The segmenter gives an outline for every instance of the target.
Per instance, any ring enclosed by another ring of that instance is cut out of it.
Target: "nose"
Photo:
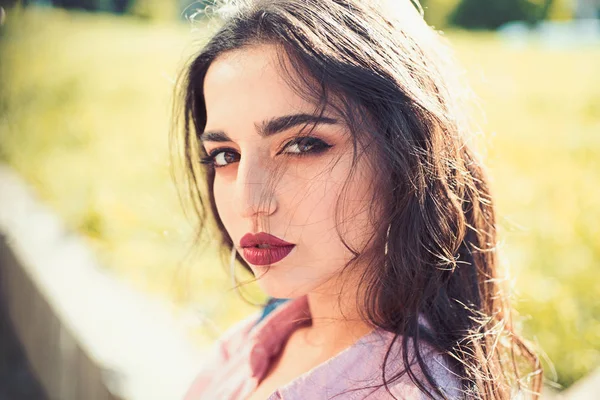
[[[272,173],[267,166],[263,165],[259,160],[242,159],[238,167],[234,204],[242,218],[252,218],[260,215],[267,216],[272,214],[276,211],[278,206],[274,190],[274,182],[272,182]]]

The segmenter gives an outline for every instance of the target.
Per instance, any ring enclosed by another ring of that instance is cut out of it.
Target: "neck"
[[[307,345],[317,348],[323,353],[333,355],[355,343],[358,339],[372,331],[372,327],[360,318],[356,305],[356,293],[351,297],[343,297],[339,300],[337,295],[310,292],[307,297],[310,315],[306,316],[311,320],[310,324],[303,327],[301,336]]]

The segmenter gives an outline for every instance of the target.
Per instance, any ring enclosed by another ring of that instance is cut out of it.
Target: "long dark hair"
[[[508,399],[517,389],[537,396],[541,386],[542,374],[539,360],[526,342],[514,331],[508,299],[499,269],[494,203],[483,166],[472,145],[472,129],[462,99],[466,87],[461,83],[449,49],[442,37],[425,23],[421,12],[408,1],[332,0],[252,0],[240,2],[180,77],[179,86],[183,109],[175,109],[182,117],[183,129],[177,129],[178,156],[183,155],[187,193],[200,220],[199,232],[204,232],[212,218],[221,234],[224,249],[234,245],[217,214],[213,193],[214,170],[198,163],[205,153],[198,139],[207,121],[203,84],[208,67],[220,54],[255,44],[277,45],[282,55],[297,74],[287,74],[290,85],[322,107],[334,105],[349,127],[354,141],[354,160],[367,152],[376,176],[373,204],[383,204],[375,225],[379,227],[365,249],[353,249],[354,257],[348,266],[361,264],[362,317],[371,324],[393,333],[402,340],[404,372],[383,382],[387,385],[406,373],[427,396],[447,397],[437,386],[417,344],[422,339],[444,354],[460,380],[465,397],[481,399]],[[426,381],[422,381],[411,369],[407,354],[415,354]],[[430,330],[419,325],[418,315],[424,315],[430,324]],[[248,271],[253,272],[239,255],[238,260]]]

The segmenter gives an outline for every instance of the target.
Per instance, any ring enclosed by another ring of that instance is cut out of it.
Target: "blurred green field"
[[[84,234],[108,269],[142,289],[163,296],[180,305],[197,304],[221,329],[254,310],[229,292],[225,271],[214,251],[189,256],[193,227],[183,214],[169,173],[168,134],[173,85],[178,71],[191,53],[203,42],[202,31],[193,32],[188,25],[151,25],[129,18],[31,9],[19,14],[9,12],[5,27],[0,27],[0,160],[11,165],[33,184],[44,200],[61,214],[71,228]],[[540,48],[512,49],[488,33],[448,32],[450,38],[486,113],[477,117],[485,134],[485,145],[499,211],[503,253],[511,269],[523,333],[542,348],[557,371],[556,377],[546,362],[547,378],[568,386],[600,364],[600,189],[600,49],[551,50]],[[207,326],[196,330],[199,343],[214,339]]]

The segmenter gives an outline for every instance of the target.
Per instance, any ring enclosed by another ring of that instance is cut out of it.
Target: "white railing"
[[[57,217],[37,200],[32,192],[15,173],[5,166],[0,166],[0,285],[1,304],[5,307],[33,371],[51,400],[139,400],[180,400],[202,362],[201,351],[190,343],[185,334],[182,324],[178,323],[164,302],[135,291],[102,269],[77,234],[68,231]]]

